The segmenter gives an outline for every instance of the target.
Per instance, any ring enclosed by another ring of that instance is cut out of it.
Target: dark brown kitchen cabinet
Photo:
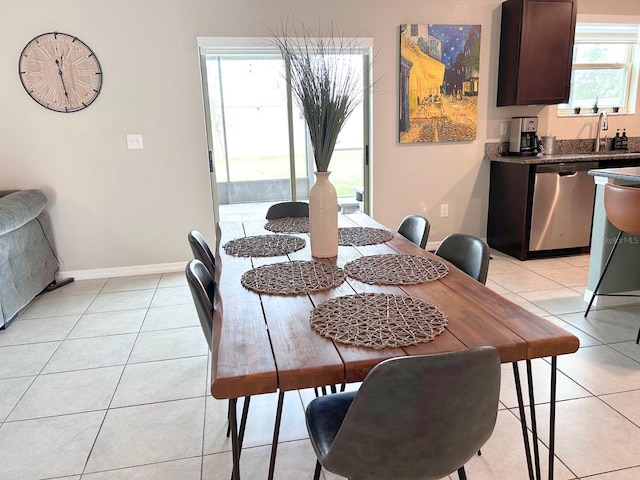
[[[502,11],[497,106],[518,105],[540,105],[566,103],[569,98],[573,49],[576,19],[577,0],[507,0],[502,5]]]

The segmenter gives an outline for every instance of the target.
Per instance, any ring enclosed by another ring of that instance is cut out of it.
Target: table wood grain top
[[[212,396],[220,399],[322,386],[362,380],[374,365],[386,359],[406,355],[419,355],[452,351],[489,344],[498,348],[502,363],[572,353],[580,347],[578,338],[550,322],[505,299],[444,260],[451,271],[444,278],[416,285],[390,286],[370,285],[347,277],[347,282],[329,290],[298,296],[261,295],[245,289],[239,282],[244,272],[261,265],[289,260],[311,260],[310,246],[308,241],[307,246],[284,257],[247,258],[230,256],[220,249],[216,273],[219,277],[214,317],[214,331],[212,349]],[[326,300],[358,292],[389,293],[417,297],[435,305],[448,317],[447,327],[443,333],[430,342],[402,348],[374,349],[343,344],[319,335],[310,327],[309,320],[312,309]],[[339,247],[338,258],[321,260],[343,267],[347,262],[364,255],[400,253],[436,257],[396,234],[388,243],[359,247]],[[244,236],[265,234],[264,221],[243,223],[221,223],[222,243]],[[340,226],[381,227],[372,218],[362,214],[340,215]]]

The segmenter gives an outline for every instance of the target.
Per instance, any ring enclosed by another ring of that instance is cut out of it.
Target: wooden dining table
[[[364,256],[387,254],[417,255],[440,260],[449,267],[448,274],[436,280],[412,285],[372,285],[347,277],[344,283],[324,291],[298,295],[278,295],[257,293],[242,286],[241,275],[259,266],[290,260],[312,260],[308,234],[296,234],[307,241],[305,247],[285,256],[263,257],[242,257],[226,254],[223,247],[229,240],[272,233],[264,229],[265,221],[225,222],[220,224],[216,267],[217,283],[212,343],[211,392],[216,399],[229,399],[232,403],[230,415],[233,456],[233,479],[240,480],[240,449],[235,408],[237,399],[253,395],[279,392],[279,397],[269,477],[273,476],[283,394],[288,391],[362,381],[370,370],[380,362],[393,357],[441,353],[488,345],[498,349],[502,363],[513,363],[525,451],[530,480],[540,480],[541,474],[531,360],[550,356],[551,370],[550,425],[548,478],[553,480],[557,356],[575,352],[579,346],[578,338],[547,320],[517,305],[470,277],[450,263],[418,247],[396,232],[388,242],[363,246],[340,246],[336,258],[315,260],[343,267],[346,263]],[[385,293],[417,298],[434,305],[447,317],[446,329],[431,341],[403,347],[372,348],[342,343],[320,335],[310,326],[310,315],[314,308],[332,299],[357,293]],[[339,216],[339,227],[383,227],[366,214],[352,214]],[[531,425],[527,424],[518,364],[522,360],[526,365]],[[534,441],[530,442],[528,432],[530,427]]]

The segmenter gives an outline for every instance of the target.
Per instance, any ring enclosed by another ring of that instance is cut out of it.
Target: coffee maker
[[[509,155],[537,155],[540,151],[539,141],[537,135],[538,117],[513,117],[510,124],[510,132]]]

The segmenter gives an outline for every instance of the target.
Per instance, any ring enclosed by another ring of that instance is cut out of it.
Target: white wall
[[[484,142],[498,140],[500,122],[516,114],[541,114],[544,118],[552,108],[495,108],[500,0],[403,0],[324,0],[233,0],[113,0],[101,3],[82,0],[38,1],[9,3],[2,11],[3,38],[0,55],[0,188],[42,188],[47,195],[63,271],[113,269],[187,261],[190,256],[185,234],[194,227],[212,239],[213,233],[203,110],[196,42],[196,36],[265,36],[291,13],[310,25],[329,25],[333,19],[345,35],[373,36],[378,57],[373,76],[381,78],[374,96],[373,157],[374,218],[394,229],[406,213],[420,213],[432,219],[431,241],[457,230],[485,237],[488,188],[488,163],[482,161]],[[443,144],[399,145],[397,116],[398,26],[404,23],[451,23],[482,24],[481,75],[477,139],[473,142]],[[42,108],[26,95],[17,74],[18,55],[32,36],[55,30],[78,36],[96,52],[104,72],[103,92],[87,110],[71,114],[52,113]],[[580,0],[587,14],[630,7],[628,1],[617,0],[599,8],[597,0]],[[126,133],[142,133],[145,150],[126,150]],[[439,203],[449,203],[449,218],[439,219]],[[640,135],[640,125],[628,126],[629,135]]]

